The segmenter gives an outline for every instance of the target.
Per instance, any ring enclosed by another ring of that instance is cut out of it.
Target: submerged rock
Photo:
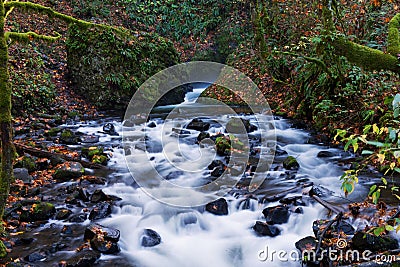
[[[279,205],[279,206],[265,208],[262,212],[264,215],[266,219],[267,223],[272,224],[280,224],[287,223],[289,219],[290,215],[288,207],[286,206]]]
[[[256,221],[256,223],[253,227],[254,231],[258,234],[262,236],[267,236],[274,237],[280,234],[281,233],[280,229],[273,225],[268,224],[260,221]]]
[[[157,245],[161,243],[161,236],[155,231],[151,229],[144,229],[144,230],[140,238],[140,242],[143,247],[152,247]]]
[[[205,209],[209,212],[216,215],[227,215],[228,213],[228,206],[227,202],[224,198],[220,198],[216,200],[207,204],[206,205]]]

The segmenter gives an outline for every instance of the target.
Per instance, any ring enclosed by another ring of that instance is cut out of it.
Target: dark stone
[[[267,236],[274,237],[279,235],[281,231],[280,230],[280,229],[273,225],[270,225],[266,223],[260,221],[256,221],[256,223],[253,227],[254,231],[258,234],[262,236]]]
[[[325,237],[329,238],[333,237],[338,236],[340,232],[342,232],[347,235],[354,235],[355,231],[354,227],[349,223],[345,221],[341,220],[340,222],[339,220],[339,226],[337,223],[333,223],[331,227],[326,231],[325,236]],[[314,234],[318,239],[318,232],[321,231],[327,227],[327,225],[331,222],[328,220],[317,220],[313,222],[312,230],[313,229]]]
[[[80,214],[76,214],[70,217],[71,218],[67,221],[71,222],[80,223],[84,222],[87,218],[87,214],[83,213],[78,213]]]
[[[317,157],[322,158],[332,157],[336,156],[335,153],[328,151],[320,151],[317,155]]]
[[[397,249],[399,248],[399,244],[397,240],[389,236],[377,236],[370,234],[362,232],[358,232],[353,236],[352,241],[352,245],[354,249],[357,249],[362,251],[367,250],[369,250],[373,252],[379,252]],[[364,237],[365,234],[365,239]]]
[[[70,161],[61,164],[57,166],[54,175],[53,173],[53,178],[57,180],[63,181],[67,181],[71,179],[75,179],[81,177],[84,173],[84,169],[82,165],[78,162],[70,162]]]
[[[226,132],[231,133],[248,133],[252,132],[257,129],[257,127],[251,124],[249,120],[243,118],[233,117],[231,118],[230,118],[226,125]]]
[[[288,156],[283,162],[283,167],[288,170],[296,170],[300,167],[298,162],[297,162],[296,158],[295,158],[292,156]]]
[[[33,238],[19,238],[15,240],[14,243],[15,246],[28,245],[32,243],[35,239]]]
[[[94,203],[99,203],[97,202],[105,201],[109,200],[108,194],[107,196],[101,189],[98,189],[94,191],[90,198],[90,201]]]
[[[14,171],[14,175],[15,179],[21,180],[25,183],[31,183],[33,179],[32,176],[29,175],[28,169],[24,168],[16,168],[12,171]]]
[[[161,243],[161,236],[155,231],[151,229],[144,229],[144,230],[141,237],[140,238],[141,245],[144,247],[152,247],[157,245]]]
[[[62,209],[58,210],[55,216],[55,219],[60,220],[64,220],[68,218],[72,213],[72,211],[68,209]]]
[[[33,204],[30,208],[26,208],[21,211],[20,218],[21,221],[29,222],[32,221],[41,221],[50,219],[54,214],[55,214],[56,210],[53,204],[46,202],[41,202]]]
[[[307,205],[302,201],[302,196],[293,196],[291,197],[287,197],[280,200],[278,201],[282,204],[289,205],[299,206],[303,206]]]
[[[287,223],[290,216],[289,210],[287,206],[284,206],[280,205],[278,206],[272,207],[268,207],[264,209],[262,213],[263,213],[266,219],[267,223],[272,224],[280,224]]]
[[[224,169],[225,165],[221,160],[213,160],[209,166],[208,167],[209,170],[212,170],[217,167],[223,167]]]
[[[118,136],[119,134],[116,132],[115,127],[112,123],[106,123],[103,127],[103,132],[104,132],[110,135]]]
[[[182,135],[189,135],[190,133],[191,132],[183,129],[177,128],[172,128],[172,131],[177,134]]]
[[[29,262],[33,262],[40,261],[46,258],[46,255],[44,253],[40,252],[34,252],[24,257],[24,260]]]
[[[179,176],[184,174],[184,172],[182,171],[172,171],[174,172],[170,172],[165,178],[167,180],[175,179],[179,177]]]
[[[95,143],[99,142],[99,136],[93,135],[82,135],[84,136],[80,136],[80,139],[82,143]]]
[[[64,129],[61,133],[59,140],[60,142],[61,143],[69,145],[74,145],[78,144],[79,139],[72,131],[68,129]]]
[[[297,208],[293,209],[293,212],[297,214],[304,214],[304,211],[302,207],[295,207]]]
[[[222,167],[217,167],[211,172],[211,176],[216,177],[220,177],[225,171],[226,170]]]
[[[99,252],[86,248],[84,249],[79,251],[75,253],[76,254],[66,261],[66,267],[90,267],[94,265],[96,261],[100,258],[101,254]],[[62,266],[64,265],[59,265]]]
[[[114,242],[118,242],[120,238],[120,231],[117,229],[109,227],[106,227],[97,223],[93,223],[86,228],[84,234],[84,240],[91,240],[97,236],[101,235],[103,239]]]
[[[206,122],[203,121],[203,120],[195,118],[186,126],[187,129],[191,129],[196,130],[201,132],[206,131],[210,128],[210,123]]]
[[[210,138],[210,134],[208,132],[204,132],[204,130],[202,133],[201,131],[197,137],[197,142],[201,142],[203,140],[207,138]]]
[[[106,184],[106,178],[102,177],[86,175],[80,178],[80,184],[84,185],[85,184],[97,184],[102,185]]]
[[[106,202],[100,202],[102,203],[98,203],[91,211],[89,215],[89,219],[91,220],[95,220],[102,219],[108,217],[111,213],[111,204],[110,204]]]
[[[111,241],[105,240],[96,236],[91,241],[90,239],[90,244],[93,249],[105,254],[115,254],[121,251],[117,243]]]
[[[151,128],[155,128],[157,125],[154,121],[152,121],[148,123],[147,126],[147,127]]]
[[[37,158],[35,157],[30,156],[29,154],[25,154],[21,159],[20,157],[14,165],[14,168],[25,168],[29,171],[27,172],[32,172],[37,170],[37,166],[36,162]]]
[[[295,243],[295,247],[301,252],[309,250],[309,251],[314,250],[316,249],[317,245],[317,241],[314,237],[310,236],[308,236],[301,239]]]
[[[228,213],[228,205],[225,199],[224,198],[220,198],[216,200],[207,204],[206,205],[205,210],[215,215],[227,215]]]

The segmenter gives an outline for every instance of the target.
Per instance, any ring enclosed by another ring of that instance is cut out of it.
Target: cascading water
[[[278,202],[261,202],[264,196],[277,193],[294,186],[300,180],[307,180],[322,186],[333,195],[339,196],[341,168],[333,162],[344,152],[306,143],[310,136],[306,131],[291,128],[288,120],[278,119],[274,122],[277,141],[277,150],[296,158],[300,166],[296,174],[290,175],[282,168],[275,168],[258,174],[267,177],[260,189],[252,193],[252,197],[244,194],[232,194],[225,188],[215,193],[223,196],[228,202],[228,216],[217,216],[205,211],[202,206],[184,208],[171,206],[163,203],[173,199],[174,203],[197,203],[208,199],[210,192],[203,192],[192,189],[182,195],[180,191],[175,191],[167,185],[171,182],[180,186],[193,187],[207,183],[210,178],[210,172],[207,167],[211,160],[219,158],[210,146],[200,147],[196,142],[199,131],[186,129],[185,132],[176,132],[176,127],[182,127],[188,124],[190,119],[167,120],[153,117],[154,124],[150,128],[148,122],[129,127],[122,126],[121,122],[114,121],[117,131],[121,132],[124,128],[134,137],[129,147],[117,147],[113,149],[113,156],[109,164],[115,171],[110,175],[112,182],[104,190],[107,194],[116,195],[122,199],[110,218],[102,220],[101,224],[117,228],[121,231],[120,244],[123,256],[129,258],[133,266],[147,267],[162,266],[178,267],[183,266],[196,266],[200,267],[217,266],[225,267],[236,266],[300,266],[300,262],[293,259],[297,255],[294,243],[305,236],[312,235],[312,223],[315,219],[326,217],[326,209],[310,201],[301,214],[292,213],[287,223],[278,226],[281,230],[281,235],[274,237],[258,237],[252,228],[257,220],[263,220],[262,209],[271,206],[277,206]],[[167,180],[155,185],[149,185],[145,192],[131,177],[125,158],[130,165],[133,177],[152,175],[151,171],[146,169],[143,159],[148,159],[152,165]],[[161,243],[153,247],[142,247],[141,236],[145,228],[155,230],[161,237]],[[218,117],[219,124],[212,124],[208,132],[212,135],[223,131],[221,124],[226,123],[230,116]],[[80,131],[89,133],[100,131],[100,126],[87,125],[80,128]],[[122,139],[103,136],[100,141],[109,144],[119,144]],[[316,157],[320,151],[330,151],[333,156],[328,159]],[[191,173],[179,170],[179,163],[184,170],[188,163],[193,170],[204,170]],[[244,115],[240,117],[254,121],[254,115]],[[272,253],[281,250],[288,252],[285,256]],[[148,139],[146,143],[141,142],[144,130]],[[291,192],[288,196],[300,195]],[[192,101],[188,95],[186,103]],[[175,146],[179,138],[179,149]],[[247,205],[243,204],[248,199]]]

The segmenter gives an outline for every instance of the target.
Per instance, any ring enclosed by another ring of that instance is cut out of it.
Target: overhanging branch
[[[30,32],[23,33],[11,32],[7,32],[5,33],[5,37],[6,39],[10,39],[15,42],[27,43],[28,42],[35,40],[41,40],[49,42],[54,42],[60,38],[61,36],[60,34],[56,32],[55,35],[57,36],[51,36],[38,34],[30,31]]]

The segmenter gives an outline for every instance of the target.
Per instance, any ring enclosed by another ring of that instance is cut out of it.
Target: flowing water
[[[107,194],[116,195],[122,199],[114,209],[111,217],[99,222],[104,225],[114,227],[121,231],[120,245],[123,256],[129,259],[133,266],[146,267],[164,266],[169,267],[191,266],[202,267],[217,266],[222,267],[241,266],[245,267],[260,266],[301,266],[299,262],[292,259],[297,254],[288,254],[279,261],[277,254],[271,255],[272,251],[296,251],[294,243],[305,236],[313,235],[311,224],[314,220],[327,217],[327,210],[314,201],[307,201],[307,206],[303,207],[303,214],[292,213],[288,223],[277,226],[283,231],[276,237],[258,237],[252,228],[257,220],[263,221],[262,209],[271,206],[277,206],[279,202],[263,202],[263,197],[281,192],[295,186],[298,181],[311,181],[322,190],[325,199],[341,205],[348,202],[342,198],[339,178],[343,170],[337,160],[350,155],[340,150],[308,143],[311,137],[307,131],[292,128],[290,120],[275,118],[276,147],[277,155],[270,169],[257,174],[266,178],[261,187],[252,193],[222,187],[215,195],[223,196],[228,202],[229,215],[223,216],[216,216],[204,210],[204,206],[188,207],[177,207],[162,203],[171,200],[175,203],[188,203],[207,200],[212,193],[199,190],[174,191],[167,185],[172,182],[177,185],[187,187],[195,187],[210,181],[210,171],[206,168],[212,159],[224,159],[219,156],[208,146],[201,147],[195,142],[199,132],[194,130],[177,133],[172,128],[186,126],[190,119],[170,120],[154,115],[152,119],[156,126],[152,128],[146,126],[148,122],[130,127],[124,127],[118,118],[112,121],[118,133],[129,132],[133,137],[136,133],[138,138],[131,142],[129,148],[121,146],[121,137],[111,137],[105,134],[100,137],[100,142],[112,148],[112,156],[109,166],[114,170],[109,176],[110,182],[104,190]],[[143,190],[132,177],[132,175],[142,181],[153,172],[147,170],[149,163],[142,160],[147,158],[152,167],[164,177],[170,177],[163,183],[148,185],[148,190]],[[162,243],[154,247],[141,247],[141,234],[146,227],[155,230],[162,238]],[[287,171],[281,167],[281,162],[287,155],[294,156],[298,161],[300,167],[297,172]],[[103,124],[97,123],[80,125],[79,131],[98,134]],[[221,125],[228,120],[230,116],[221,116],[207,131],[213,134],[223,131]],[[150,146],[144,148],[140,143],[140,137],[145,130]],[[366,188],[360,187],[353,199],[359,199],[366,195]],[[331,151],[330,157],[324,158],[317,157],[320,151]],[[240,115],[255,124],[254,115]],[[195,172],[180,171],[179,168],[187,169],[187,163]],[[193,96],[187,96],[185,104],[193,102]],[[290,196],[302,194],[298,192],[287,195]],[[176,147],[177,139],[180,147]],[[127,160],[130,165],[128,169]]]

